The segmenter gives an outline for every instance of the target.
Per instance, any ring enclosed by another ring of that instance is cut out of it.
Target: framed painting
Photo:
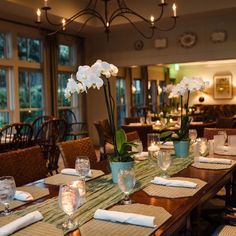
[[[218,75],[214,76],[214,99],[232,99],[232,75],[230,74],[226,75]]]

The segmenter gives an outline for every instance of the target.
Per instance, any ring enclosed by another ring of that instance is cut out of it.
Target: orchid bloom
[[[65,97],[68,98],[74,93],[76,92],[78,93],[87,92],[87,89],[92,88],[90,87],[99,89],[103,86],[104,82],[102,78],[102,76],[106,76],[104,77],[109,78],[112,76],[116,76],[118,72],[118,68],[112,64],[110,64],[104,61],[98,60],[91,66],[91,67],[87,65],[81,66],[78,67],[78,70],[76,74],[76,79],[75,79],[71,76],[68,80],[67,84],[67,88],[65,90]]]

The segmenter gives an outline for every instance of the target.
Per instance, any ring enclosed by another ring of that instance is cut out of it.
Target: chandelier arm
[[[151,26],[150,28],[151,30],[151,34],[149,35],[144,34],[131,20],[127,17],[123,15],[120,15],[120,17],[122,17],[126,19],[135,29],[137,32],[145,38],[147,39],[151,39],[154,35],[155,29],[156,28]]]
[[[169,31],[175,28],[177,20],[177,17],[172,17],[170,18],[174,18],[174,20],[172,26],[171,26],[168,28],[162,28],[157,25],[155,25],[156,29],[160,31]]]
[[[161,6],[161,11],[159,17],[154,20],[154,23],[157,23],[159,20],[160,22],[160,20],[163,16],[164,10],[164,6],[168,5],[166,4],[162,4],[158,6]]]
[[[50,20],[48,15],[48,11],[49,10],[45,9],[45,16],[47,21],[50,25],[57,26],[57,27],[61,26],[61,23],[55,23]]]
[[[123,14],[127,14],[134,15],[144,21],[151,26],[151,21],[148,19],[147,19],[141,15],[132,10],[128,8],[119,8],[121,9],[116,9],[111,15],[109,21],[109,23],[113,23],[111,22],[117,17],[122,15],[123,16],[128,17]]]

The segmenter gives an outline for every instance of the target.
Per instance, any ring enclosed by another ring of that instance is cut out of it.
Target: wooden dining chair
[[[89,137],[85,137],[87,138],[84,138],[62,142],[58,144],[62,158],[64,163],[64,167],[67,168],[75,168],[75,162],[77,157],[80,156],[88,156],[90,163],[92,169],[100,169],[107,173],[107,169],[106,165],[103,164],[106,162],[98,162],[94,147],[92,141],[93,140]]]
[[[148,148],[147,147],[147,135],[148,133],[152,133],[154,132],[152,126],[153,125],[146,125],[134,126],[126,125],[122,125],[122,130],[123,128],[127,135],[127,133],[136,131],[138,133],[138,137],[139,136],[142,143],[144,149]]]
[[[227,135],[236,135],[236,128],[204,128],[204,132],[203,137],[209,139],[207,140],[212,139],[213,139],[214,135],[217,135],[219,131],[225,131]]]
[[[39,146],[36,146],[27,148],[23,149],[20,149],[3,153],[0,153],[0,176],[13,176],[15,180],[17,186],[25,185],[26,184],[46,177],[47,175],[46,159],[45,159],[40,147]]]
[[[59,116],[61,119],[65,119],[65,120],[67,123],[67,128],[65,136],[68,140],[74,139],[74,140],[78,138],[87,137],[88,135],[88,130],[86,122],[78,122],[75,113],[70,109],[64,109],[59,111]]]
[[[126,133],[127,141],[135,141],[140,140],[140,138],[137,131],[132,131],[134,132],[130,132]]]
[[[60,152],[58,148],[57,143],[58,143],[64,140],[67,127],[66,121],[63,119],[53,118],[43,123],[38,131],[35,138],[35,143],[36,143],[41,147],[45,157],[47,160],[47,164],[49,173],[52,175],[54,171],[58,174],[58,163]]]
[[[99,120],[94,122],[94,125],[97,131],[99,139],[99,145],[100,155],[100,159],[103,160],[107,159],[108,155],[109,155],[114,153],[114,149],[112,140],[111,129],[109,123],[107,119],[102,119],[104,120]]]
[[[0,152],[4,152],[8,151],[15,150],[28,147],[32,145],[32,141],[33,129],[31,125],[26,123],[13,123],[3,127],[0,131]]]
[[[33,137],[35,138],[38,132],[41,127],[42,124],[47,121],[53,118],[53,116],[47,115],[42,115],[44,116],[40,116],[35,119],[32,123],[33,131]]]

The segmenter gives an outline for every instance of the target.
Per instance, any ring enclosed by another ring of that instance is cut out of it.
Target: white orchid
[[[87,65],[81,66],[78,67],[78,70],[76,74],[76,80],[72,77],[69,78],[67,83],[67,87],[65,90],[65,97],[68,98],[75,92],[80,93],[85,92],[91,87],[99,89],[103,86],[104,82],[102,78],[100,77],[105,76],[106,78],[110,78],[112,76],[116,76],[118,72],[118,68],[112,64],[110,64],[104,61],[98,60],[91,66],[91,67]]]

